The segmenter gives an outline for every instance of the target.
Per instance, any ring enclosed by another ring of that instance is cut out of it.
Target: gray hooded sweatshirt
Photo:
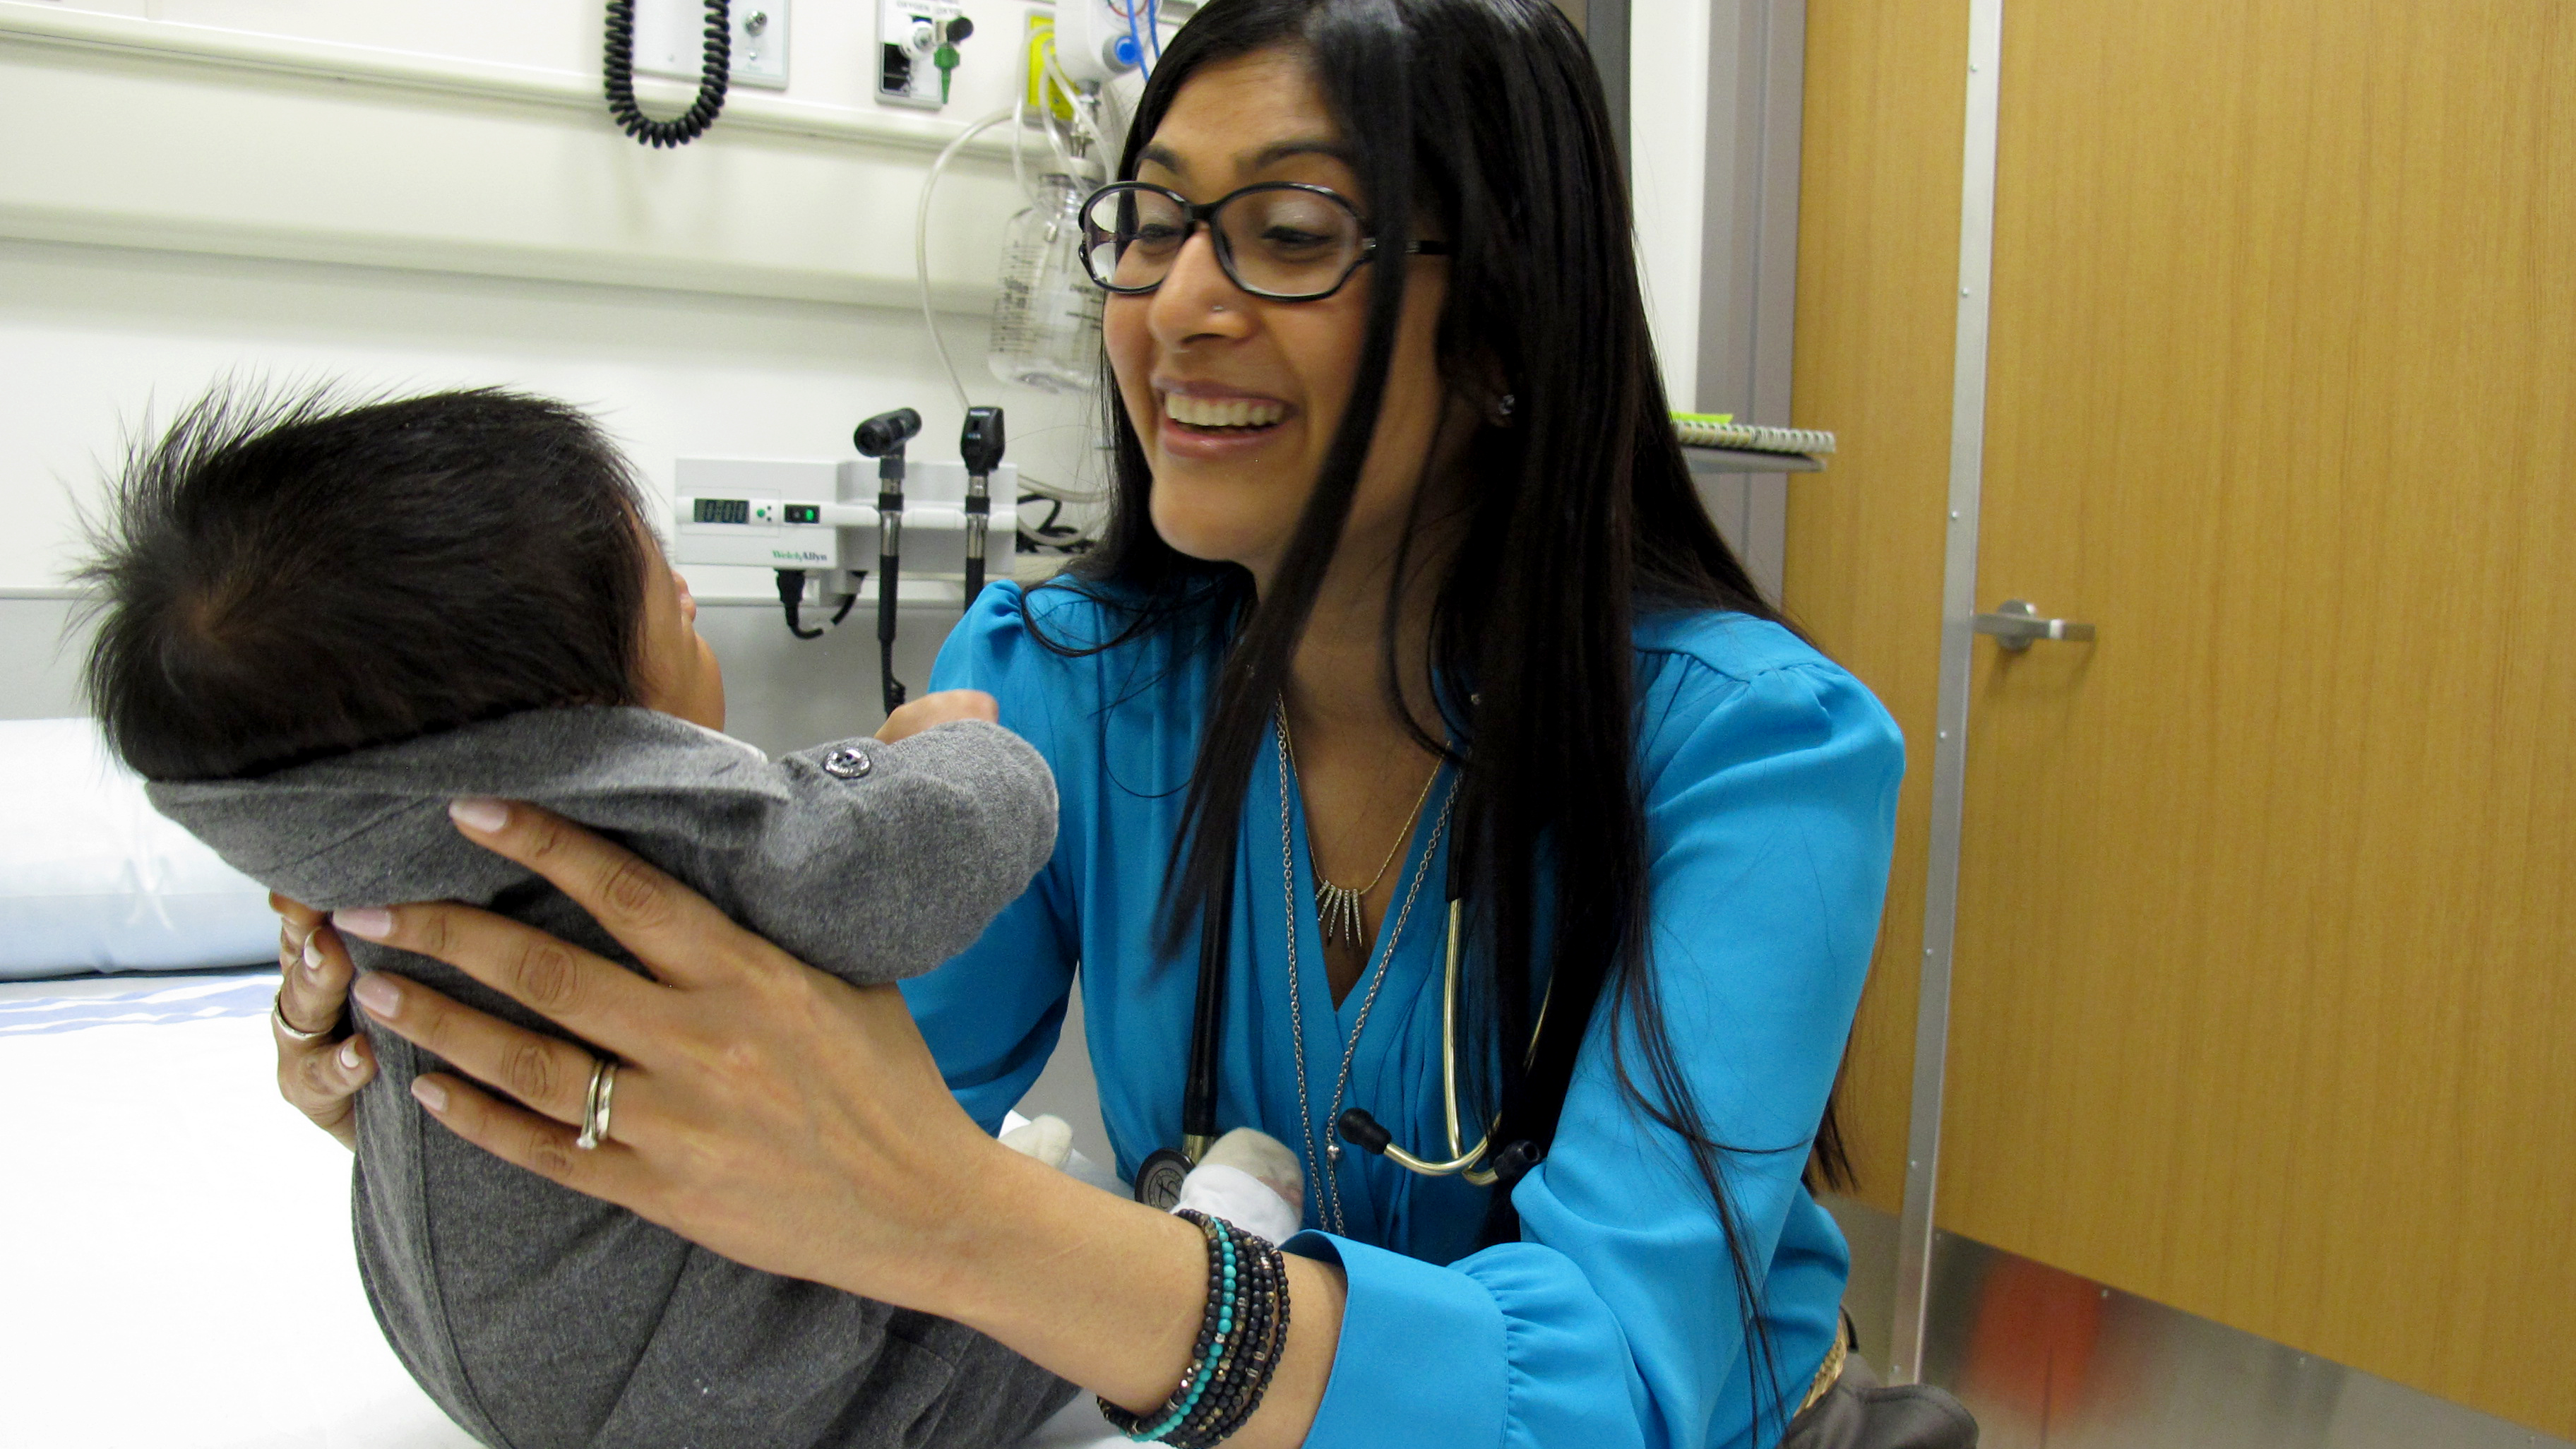
[[[951,723],[894,744],[852,739],[771,761],[748,744],[637,707],[534,711],[243,780],[152,784],[151,801],[239,869],[289,897],[326,909],[448,898],[491,909],[639,971],[634,959],[551,884],[464,839],[444,813],[451,799],[472,794],[532,802],[593,827],[695,888],[736,920],[817,968],[861,985],[915,976],[970,945],[1051,854],[1057,807],[1050,771],[1030,746],[993,724]],[[460,1425],[500,1449],[998,1446],[1016,1442],[1070,1397],[1072,1388],[970,1328],[737,1264],[628,1213],[504,1163],[441,1128],[408,1099],[412,1080],[445,1064],[362,1018],[381,1069],[358,1097],[353,1217],[362,1277],[382,1327],[409,1371]],[[351,938],[357,966],[412,978],[468,1005],[553,1036],[564,1032],[444,963]]]

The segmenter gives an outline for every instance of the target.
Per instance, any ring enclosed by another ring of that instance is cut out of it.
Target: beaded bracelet
[[[1257,1408],[1285,1344],[1284,1259],[1270,1245],[1244,1234],[1246,1272],[1242,1281],[1242,1330],[1238,1343],[1216,1364],[1212,1386],[1197,1411],[1163,1441],[1177,1449],[1203,1449],[1221,1443],[1244,1425]]]
[[[1169,1401],[1149,1414],[1136,1415],[1104,1399],[1099,1401],[1104,1416],[1133,1442],[1161,1441],[1171,1449],[1210,1449],[1241,1428],[1257,1409],[1286,1344],[1288,1300],[1284,1258],[1275,1247],[1220,1220],[1186,1208],[1177,1214],[1202,1228],[1209,1254],[1209,1289],[1191,1363]]]
[[[1285,1348],[1288,1317],[1284,1257],[1270,1243],[1233,1229],[1249,1270],[1239,1279],[1240,1329],[1236,1341],[1217,1363],[1213,1384],[1199,1410],[1163,1441],[1174,1449],[1210,1449],[1241,1429],[1257,1409]]]

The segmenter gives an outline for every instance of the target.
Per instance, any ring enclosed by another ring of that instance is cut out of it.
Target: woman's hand
[[[597,1055],[589,1047],[523,1030],[387,974],[362,976],[348,993],[371,1017],[458,1068],[418,1078],[413,1095],[449,1129],[509,1162],[632,1211],[746,1265],[953,1318],[980,1329],[1062,1376],[1140,1411],[1163,1401],[1188,1365],[1208,1285],[1202,1236],[1189,1223],[1083,1184],[991,1140],[959,1109],[894,987],[855,988],[800,963],[632,855],[535,807],[472,799],[451,809],[466,837],[546,877],[654,972],[649,980],[534,929],[470,907],[432,903],[334,913],[336,929],[448,962],[616,1056],[608,1140],[590,1151],[574,1145]],[[1330,1376],[1345,1290],[1339,1269],[1293,1257],[1287,1265],[1296,1307],[1290,1340],[1262,1409],[1233,1441],[1244,1449],[1275,1449],[1302,1441]]]
[[[272,1018],[272,1035],[277,1047],[279,1088],[286,1100],[345,1146],[354,1150],[353,1095],[375,1075],[375,1062],[363,1036],[341,1034],[335,1029],[345,1014],[353,965],[320,911],[271,892],[269,902],[281,919],[279,957],[281,980],[276,1012],[288,1028],[327,1034],[311,1041],[291,1035]]]
[[[921,696],[895,709],[873,737],[883,742],[894,742],[922,732],[937,725],[960,720],[998,721],[998,705],[993,696],[983,690],[942,690]]]
[[[467,837],[547,877],[651,969],[649,980],[532,928],[464,905],[430,903],[336,913],[338,930],[452,963],[616,1057],[608,1143],[587,1152],[573,1145],[597,1057],[589,1047],[521,1030],[388,974],[362,976],[351,994],[372,1017],[458,1069],[419,1078],[413,1094],[451,1130],[500,1157],[574,1189],[617,1203],[733,1259],[774,1273],[822,1281],[915,1307],[936,1300],[941,1238],[975,1215],[957,1210],[974,1188],[1009,1176],[1010,1153],[985,1136],[954,1102],[895,988],[855,988],[798,962],[639,859],[533,806],[464,801],[453,812]]]

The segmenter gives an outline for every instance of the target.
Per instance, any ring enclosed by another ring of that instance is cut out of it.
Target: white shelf
[[[1789,454],[1684,445],[1683,450],[1691,472],[1700,475],[1762,474],[1823,471],[1826,465],[1821,457],[1802,454]]]

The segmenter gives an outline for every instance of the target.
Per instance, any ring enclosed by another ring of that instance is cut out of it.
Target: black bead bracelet
[[[1198,1407],[1164,1442],[1176,1449],[1201,1449],[1218,1444],[1243,1427],[1258,1407],[1284,1345],[1286,1324],[1284,1309],[1284,1261],[1275,1249],[1258,1239],[1238,1234],[1250,1270],[1243,1284],[1243,1304],[1237,1315],[1240,1328],[1237,1345],[1219,1362],[1211,1388]]]
[[[1210,1284],[1190,1364],[1170,1399],[1149,1414],[1136,1415],[1102,1398],[1098,1403],[1106,1419],[1131,1440],[1160,1442],[1170,1449],[1210,1449],[1238,1431],[1257,1409],[1285,1348],[1288,1323],[1288,1293],[1284,1257],[1274,1246],[1219,1219],[1186,1208],[1176,1214],[1199,1225],[1207,1241]]]

